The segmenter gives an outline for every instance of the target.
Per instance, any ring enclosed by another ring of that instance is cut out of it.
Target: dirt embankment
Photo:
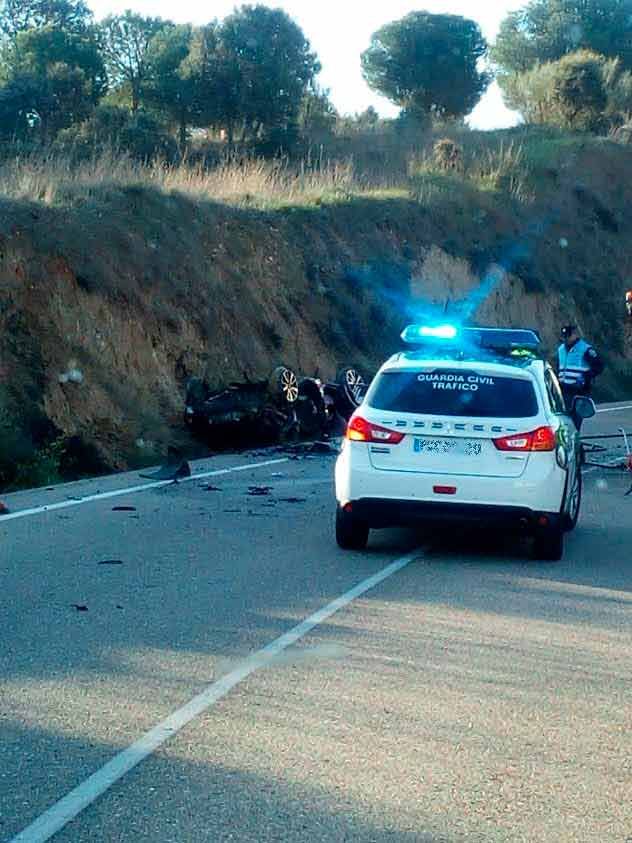
[[[413,198],[355,198],[329,205],[267,212],[237,209],[144,188],[109,187],[65,208],[13,201],[0,205],[0,463],[7,463],[61,437],[74,437],[99,461],[114,469],[155,459],[168,442],[181,435],[182,394],[188,376],[202,374],[217,384],[244,376],[262,377],[281,361],[307,374],[332,375],[338,364],[349,361],[370,369],[395,347],[402,325],[415,316],[437,316],[448,303],[448,313],[463,314],[487,324],[524,324],[538,327],[552,348],[561,322],[576,318],[590,337],[609,353],[610,370],[601,387],[609,398],[624,394],[632,385],[625,344],[622,293],[632,276],[632,181],[620,179],[621,154],[632,169],[631,153],[626,150],[598,160],[586,160],[582,169],[552,173],[550,190],[535,202],[518,205],[490,192],[464,196],[445,191],[430,203]]]

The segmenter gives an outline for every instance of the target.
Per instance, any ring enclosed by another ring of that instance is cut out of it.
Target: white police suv
[[[554,371],[538,354],[540,338],[530,330],[411,325],[401,334],[409,349],[392,357],[380,368],[363,401],[350,420],[335,472],[337,505],[336,539],[343,549],[364,549],[372,528],[458,521],[526,532],[533,536],[535,558],[557,560],[563,555],[564,532],[575,528],[579,515],[582,487],[580,441],[572,416],[586,418],[596,413],[592,400],[580,396],[572,408],[566,408]]]

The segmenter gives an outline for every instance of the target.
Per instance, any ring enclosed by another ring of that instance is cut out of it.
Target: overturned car
[[[194,378],[189,381],[186,394],[185,423],[197,435],[216,445],[231,445],[236,441],[267,442],[335,434],[341,432],[346,422],[363,399],[369,384],[355,367],[342,367],[333,382],[324,382],[316,377],[298,377],[293,370],[285,366],[278,366],[267,379],[255,381],[245,378],[243,382],[233,383],[222,389],[214,391],[202,379]]]

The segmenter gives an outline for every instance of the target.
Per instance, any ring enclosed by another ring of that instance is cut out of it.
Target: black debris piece
[[[110,559],[108,560],[103,560],[98,563],[100,565],[122,565],[124,561],[117,559]]]
[[[88,606],[83,604],[71,604],[72,608],[79,612],[87,612],[88,610]]]
[[[136,506],[123,505],[121,506],[116,506],[112,508],[113,513],[114,512],[136,512]]]
[[[146,473],[140,473],[141,478],[159,481],[174,481],[190,477],[192,473],[189,462],[184,460],[178,463],[167,463],[154,472]]]
[[[279,502],[293,504],[304,503],[308,500],[305,498],[290,496],[291,497],[279,498]]]
[[[290,455],[290,459],[297,459],[301,456],[305,456],[314,454],[335,455],[339,454],[339,450],[333,443],[322,441],[315,441],[317,442],[295,444],[287,447],[285,452]]]
[[[205,486],[201,486],[200,488],[208,492],[222,492],[221,488],[211,485],[207,485]]]
[[[272,492],[272,487],[268,486],[249,486],[247,494],[250,496],[267,496]]]

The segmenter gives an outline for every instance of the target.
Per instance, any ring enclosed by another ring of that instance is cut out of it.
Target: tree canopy
[[[0,31],[7,39],[13,39],[21,32],[42,27],[50,27],[76,34],[84,34],[94,25],[93,14],[84,0],[0,0]]]
[[[601,131],[625,123],[632,113],[632,73],[624,69],[619,59],[608,59],[601,55],[584,50],[565,55],[559,61],[540,64],[523,73],[513,73],[503,80],[505,98],[508,105],[521,112],[526,122],[546,124],[574,130]]]
[[[407,111],[451,117],[460,117],[469,113],[476,105],[490,83],[492,76],[481,67],[482,60],[486,57],[488,46],[477,23],[459,16],[421,12],[413,12],[402,19],[386,25],[373,34],[369,48],[362,55],[363,76],[371,87]]]
[[[144,17],[129,10],[120,15],[112,15],[105,18],[99,27],[101,39],[101,44],[107,68],[110,85],[115,89],[128,88],[132,112],[136,111],[140,104],[142,88],[147,76],[148,66],[147,55],[152,38],[159,32],[171,24],[159,18]]]
[[[225,19],[221,27],[220,40],[224,66],[234,98],[235,118],[242,125],[244,138],[254,139],[261,133],[269,135],[284,132],[297,123],[303,97],[320,69],[320,64],[302,30],[284,11],[260,5],[254,6],[246,5]]]
[[[526,72],[537,64],[557,61],[567,54],[585,49],[609,57],[619,58],[625,69],[632,69],[632,0],[532,0],[520,10],[509,13],[502,23],[496,42],[492,50],[492,58],[502,75]]]

